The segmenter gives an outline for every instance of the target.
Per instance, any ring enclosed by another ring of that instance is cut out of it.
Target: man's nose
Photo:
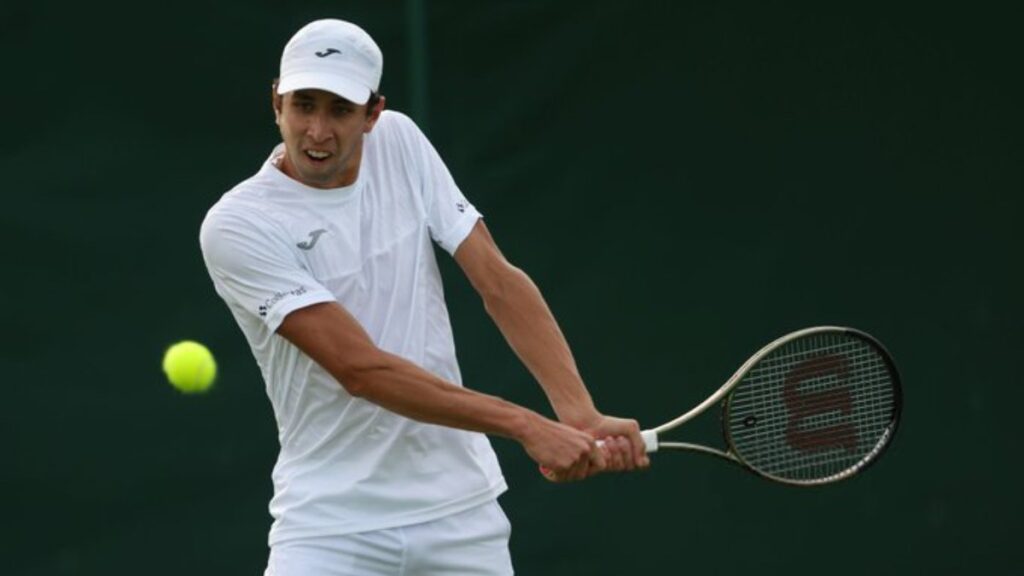
[[[307,130],[307,135],[313,140],[317,142],[322,142],[330,138],[331,133],[329,128],[329,124],[326,118],[321,114],[314,114],[310,120]]]

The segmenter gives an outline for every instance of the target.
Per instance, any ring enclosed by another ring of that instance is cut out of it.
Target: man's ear
[[[276,125],[280,125],[280,120],[281,110],[283,103],[283,97],[277,93],[278,82],[276,79],[272,84],[272,107],[274,111]]]
[[[364,134],[370,133],[380,116],[385,107],[386,99],[384,96],[380,96],[379,100],[373,108],[369,111],[366,123],[364,129]]]

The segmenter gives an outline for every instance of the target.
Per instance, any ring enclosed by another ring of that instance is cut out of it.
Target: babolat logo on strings
[[[315,52],[316,56],[321,57],[319,58],[324,58],[333,54],[341,54],[340,50],[333,48],[329,48],[323,51],[319,51]]]

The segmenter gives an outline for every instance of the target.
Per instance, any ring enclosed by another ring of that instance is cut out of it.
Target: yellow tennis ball
[[[170,383],[181,392],[188,393],[198,393],[207,391],[213,384],[216,376],[217,366],[212,354],[204,345],[193,341],[181,341],[169,347],[163,358],[162,367]]]

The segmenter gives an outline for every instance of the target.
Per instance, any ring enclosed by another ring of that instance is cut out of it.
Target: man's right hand
[[[581,480],[604,470],[606,466],[605,451],[601,449],[590,434],[541,416],[535,415],[527,425],[519,440],[530,457],[541,466],[550,479],[561,482],[567,482]]]

